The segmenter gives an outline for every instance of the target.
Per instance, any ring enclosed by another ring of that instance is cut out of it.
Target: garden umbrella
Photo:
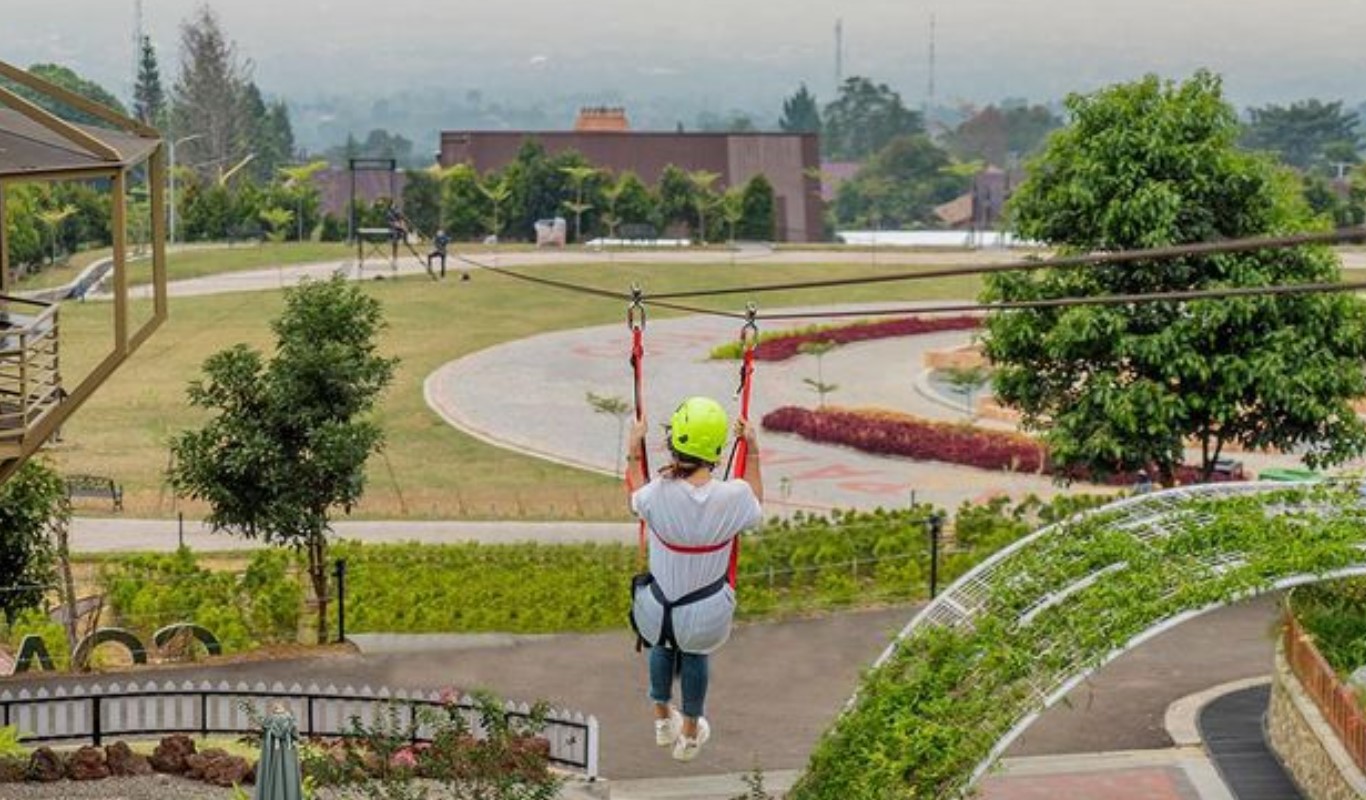
[[[298,734],[293,717],[286,712],[277,711],[264,719],[261,752],[257,768],[254,800],[302,800],[302,782],[298,751]]]

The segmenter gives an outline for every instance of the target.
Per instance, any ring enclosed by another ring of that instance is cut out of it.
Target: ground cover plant
[[[635,545],[417,545],[366,545],[343,541],[332,553],[348,562],[347,631],[412,633],[488,631],[534,633],[622,629],[629,600],[626,588],[638,564]],[[929,555],[928,518],[940,511],[926,504],[907,509],[800,516],[770,523],[742,543],[738,598],[742,619],[760,619],[791,613],[921,599],[927,594]],[[107,623],[126,626],[147,640],[157,627],[177,621],[198,622],[218,634],[229,652],[292,639],[297,630],[303,594],[298,559],[282,551],[256,551],[243,561],[182,551],[172,555],[103,556],[98,561],[97,587],[105,596]],[[939,574],[945,584],[995,551],[1044,523],[1102,501],[1093,495],[1012,503],[1004,498],[959,508],[944,535]],[[38,615],[20,617],[10,643],[24,632],[39,633],[60,663],[66,663],[62,628]]]
[[[226,652],[236,652],[271,643],[294,640],[303,593],[294,558],[288,552],[269,550],[254,551],[242,573],[214,570],[202,565],[191,551],[183,549],[173,554],[133,556],[103,563],[98,580],[107,607],[102,623],[128,628],[148,643],[157,628],[183,620],[204,626],[218,637]]]
[[[1345,678],[1366,665],[1366,579],[1349,579],[1315,586],[1301,587],[1292,593],[1290,602],[1293,613],[1305,630],[1312,635],[1316,647],[1337,673]]]
[[[1142,538],[1111,525],[1121,511],[1103,511],[1075,521],[1019,550],[1000,564],[979,599],[983,613],[966,626],[923,626],[897,644],[891,658],[864,678],[852,708],[823,736],[791,797],[801,800],[854,797],[947,798],[960,796],[999,740],[1069,677],[1100,665],[1146,629],[1180,614],[1270,589],[1279,579],[1365,566],[1360,546],[1366,542],[1366,514],[1355,491],[1328,486],[1219,500],[1191,500],[1170,511],[1167,534]],[[1090,584],[1078,583],[1101,570],[1109,572]]]
[[[498,343],[555,330],[621,322],[619,302],[575,296],[477,272],[473,281],[433,285],[426,277],[367,282],[368,291],[382,301],[390,324],[383,341],[384,353],[402,359],[395,380],[377,412],[389,444],[384,454],[368,463],[367,494],[355,512],[364,517],[565,518],[626,518],[618,481],[495,448],[456,431],[427,408],[421,389],[426,375],[445,362]],[[175,299],[169,321],[81,410],[63,432],[66,443],[54,449],[54,459],[64,471],[111,475],[124,485],[127,514],[173,516],[178,504],[164,481],[168,437],[204,419],[184,402],[185,386],[209,354],[237,341],[264,348],[270,341],[269,321],[281,312],[279,292],[256,292]],[[631,264],[625,254],[618,261],[555,266],[556,278],[621,289],[636,283],[659,292],[688,287],[740,285],[761,276],[772,280],[876,274],[880,269],[872,264],[782,265],[709,265]],[[102,303],[70,304],[62,308],[63,375],[82,376],[109,347],[110,307]],[[830,302],[964,297],[977,291],[974,278],[891,287],[852,287],[822,296]],[[774,306],[810,301],[799,293],[779,293],[765,299]],[[133,303],[134,320],[147,313],[145,304]],[[182,504],[178,508],[192,515],[203,509]],[[629,377],[623,367],[622,392],[629,391]]]
[[[921,317],[913,316],[877,321],[863,321],[842,325],[813,325],[795,329],[767,332],[761,332],[754,354],[757,361],[783,361],[801,354],[803,345],[820,342],[832,342],[837,345],[855,342],[961,330],[975,330],[981,326],[980,317],[962,315],[947,317]],[[742,354],[742,345],[736,340],[719,346],[710,351],[712,359],[739,359]]]

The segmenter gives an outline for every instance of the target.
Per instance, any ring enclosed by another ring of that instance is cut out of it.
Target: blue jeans
[[[670,703],[673,679],[675,674],[675,658],[681,659],[680,681],[682,696],[682,711],[685,716],[696,718],[702,717],[709,676],[708,656],[702,654],[680,653],[667,647],[658,646],[650,648],[649,658],[650,696],[653,701],[660,704]]]

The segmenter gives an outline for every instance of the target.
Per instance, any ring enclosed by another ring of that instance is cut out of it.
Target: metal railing
[[[0,692],[0,725],[14,725],[26,743],[89,741],[98,746],[107,737],[135,738],[180,733],[202,735],[240,735],[258,731],[257,720],[269,710],[282,706],[295,718],[304,737],[340,737],[349,735],[353,718],[372,726],[389,707],[400,709],[413,733],[414,742],[429,741],[435,732],[419,718],[419,707],[458,709],[476,736],[482,736],[478,704],[468,697],[447,699],[434,692],[308,685],[258,684],[186,683],[111,684]],[[549,743],[549,762],[595,780],[599,773],[599,726],[594,716],[552,708],[538,737]],[[530,721],[533,710],[526,704],[505,703],[503,712],[509,720]]]
[[[1284,655],[1294,675],[1338,737],[1342,745],[1358,768],[1366,772],[1366,710],[1354,689],[1343,683],[1292,614],[1287,611],[1282,636]]]
[[[54,303],[0,295],[0,443],[22,440],[30,429],[61,401],[61,385],[59,362],[58,306]]]

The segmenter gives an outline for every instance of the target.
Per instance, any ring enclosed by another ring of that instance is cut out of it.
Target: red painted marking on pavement
[[[910,485],[903,483],[896,483],[873,481],[851,481],[838,484],[837,488],[852,492],[873,495],[903,495],[909,491]]]
[[[849,478],[857,478],[877,475],[878,473],[874,471],[856,469],[838,464],[834,464],[803,473],[790,476],[791,480],[835,480]]]
[[[776,466],[814,461],[812,456],[764,446],[759,458],[762,466]]]

